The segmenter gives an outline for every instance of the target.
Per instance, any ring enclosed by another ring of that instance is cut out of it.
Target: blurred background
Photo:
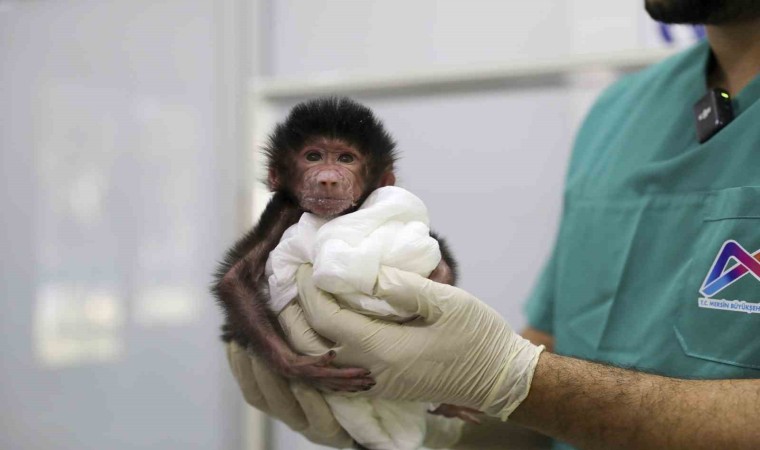
[[[574,133],[593,100],[612,80],[699,39],[699,30],[684,27],[664,28],[648,19],[639,0],[541,0],[525,1],[469,0],[0,0],[0,255],[0,449],[312,449],[317,447],[246,407],[228,369],[217,331],[222,318],[208,291],[212,272],[223,251],[254,221],[268,193],[255,181],[262,173],[257,151],[263,138],[295,102],[328,92],[349,95],[373,108],[400,143],[399,183],[426,201],[434,228],[447,237],[462,266],[462,286],[495,307],[519,330],[524,324],[521,308],[553,242],[561,206],[563,176]]]

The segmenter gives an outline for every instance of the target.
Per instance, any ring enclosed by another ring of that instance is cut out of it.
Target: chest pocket
[[[553,330],[556,343],[555,350],[559,353],[590,359],[599,359],[598,347],[607,324],[619,289],[621,275],[624,271],[630,244],[634,240],[642,209],[642,202],[602,201],[598,199],[586,200],[575,200],[566,203],[564,217],[559,239],[563,246],[558,254],[557,289],[560,296],[555,304],[555,317],[561,318]]]
[[[700,232],[694,246],[694,255],[690,263],[689,274],[686,278],[686,292],[675,327],[676,335],[685,354],[691,357],[747,368],[760,369],[760,187],[742,187],[717,191],[711,196]]]

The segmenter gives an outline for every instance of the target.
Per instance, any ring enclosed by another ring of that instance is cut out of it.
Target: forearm
[[[511,415],[510,420],[583,448],[594,449],[648,449],[657,448],[680,449],[711,449],[720,448],[743,449],[757,448],[760,438],[760,427],[756,424],[760,413],[760,380],[718,380],[712,381],[680,380],[607,366],[543,352],[538,362],[528,397]]]

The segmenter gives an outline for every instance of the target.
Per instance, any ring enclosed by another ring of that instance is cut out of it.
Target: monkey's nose
[[[324,170],[319,173],[316,180],[319,184],[321,186],[325,188],[332,188],[337,187],[341,179],[341,178],[337,171],[333,170]]]

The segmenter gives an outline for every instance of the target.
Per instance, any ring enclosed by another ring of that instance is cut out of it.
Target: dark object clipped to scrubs
[[[755,262],[760,260],[760,75],[732,98],[735,119],[704,143],[698,144],[692,107],[706,92],[705,69],[710,53],[708,43],[704,42],[642,72],[624,78],[604,93],[592,109],[578,135],[568,172],[562,219],[554,251],[526,307],[529,325],[556,337],[555,352],[676,377],[709,379],[760,378],[760,270]],[[558,442],[554,448],[570,448]]]

